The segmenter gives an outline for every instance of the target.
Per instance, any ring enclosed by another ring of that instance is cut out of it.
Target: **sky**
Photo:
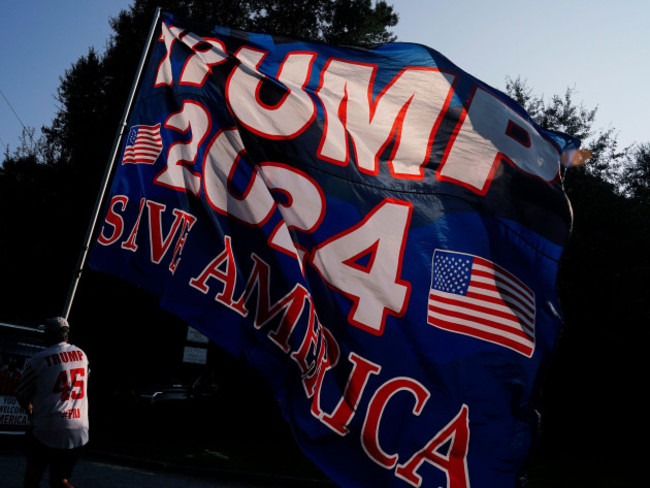
[[[650,142],[650,95],[648,91],[650,76],[650,2],[645,0],[459,0],[389,0],[401,18],[394,32],[400,41],[424,44],[440,52],[461,68],[495,88],[504,90],[507,77],[522,77],[535,94],[548,100],[554,95],[563,95],[568,87],[574,90],[574,101],[590,109],[598,107],[595,127],[605,129],[612,127],[617,130],[620,145]],[[71,66],[92,47],[101,55],[111,34],[109,20],[131,4],[131,0],[0,0],[3,16],[0,38],[0,151],[8,145],[11,152],[17,147],[23,126],[37,129],[37,137],[43,124],[49,126],[57,111],[56,95],[60,79]]]

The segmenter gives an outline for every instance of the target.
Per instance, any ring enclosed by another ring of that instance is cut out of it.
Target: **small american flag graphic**
[[[528,357],[532,356],[535,343],[535,296],[533,291],[508,271],[486,259],[473,255],[436,249],[432,259],[432,279],[428,305],[428,323],[439,328],[473,337],[509,348]]]
[[[153,164],[156,160],[162,151],[162,140],[160,136],[160,123],[154,126],[148,126],[144,125],[132,126],[127,137],[127,144],[125,148],[123,157],[122,164],[132,163],[133,164]]]

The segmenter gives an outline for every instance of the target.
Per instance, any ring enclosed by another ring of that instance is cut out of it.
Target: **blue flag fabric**
[[[512,99],[469,75],[436,51],[418,44],[390,43],[369,49],[343,48],[205,25],[163,14],[128,124],[134,136],[126,138],[90,263],[94,269],[115,274],[158,295],[163,306],[257,369],[271,385],[301,449],[334,481],[344,487],[512,487],[520,484],[537,427],[536,403],[542,369],[552,353],[561,324],[556,288],[557,266],[573,220],[562,184],[562,161],[580,142],[564,134],[541,130]]]

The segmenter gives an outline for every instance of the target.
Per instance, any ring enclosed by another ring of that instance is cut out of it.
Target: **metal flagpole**
[[[99,214],[102,208],[105,195],[115,162],[121,143],[131,110],[139,82],[152,44],[155,31],[160,15],[161,10],[159,6],[156,10],[150,29],[147,42],[142,54],[127,103],[125,107],[121,122],[114,140],[109,161],[106,168],[101,186],[78,261],[77,266],[75,270],[63,313],[63,317],[67,319],[72,305],[85,263]]]

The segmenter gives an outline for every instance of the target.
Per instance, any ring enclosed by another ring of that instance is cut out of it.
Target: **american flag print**
[[[160,123],[154,126],[140,125],[131,127],[127,139],[127,144],[125,148],[123,157],[122,164],[132,163],[133,164],[153,164],[161,153],[163,148],[162,141],[160,134]]]
[[[469,336],[509,348],[528,357],[532,356],[535,344],[535,296],[533,291],[507,270],[484,258],[468,254],[436,249],[432,259],[432,277],[428,305],[428,323],[445,330]]]

